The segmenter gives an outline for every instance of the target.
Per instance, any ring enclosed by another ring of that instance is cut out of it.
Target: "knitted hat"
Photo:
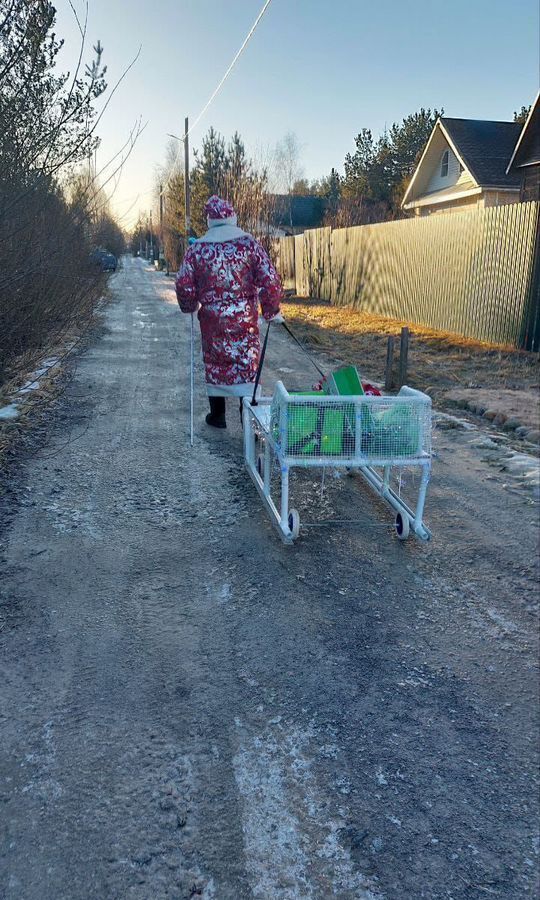
[[[222,199],[215,195],[210,197],[205,206],[205,212],[208,220],[216,221],[217,220],[229,219],[235,216],[235,211],[231,203]]]

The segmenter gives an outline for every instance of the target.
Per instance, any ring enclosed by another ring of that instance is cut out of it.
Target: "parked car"
[[[117,267],[117,259],[113,253],[103,249],[98,249],[93,252],[91,259],[95,264],[100,266],[101,270],[105,272],[115,272]]]
[[[117,267],[117,259],[112,253],[108,253],[103,258],[102,263],[102,267],[104,271],[115,272]]]

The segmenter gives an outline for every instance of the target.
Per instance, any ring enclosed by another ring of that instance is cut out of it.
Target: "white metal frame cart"
[[[405,541],[411,530],[420,540],[429,540],[432,535],[422,520],[431,467],[431,399],[425,393],[403,386],[397,396],[342,396],[319,393],[307,395],[288,393],[281,381],[276,383],[273,398],[261,397],[254,403],[246,398],[243,405],[244,451],[247,469],[282,540],[289,545],[298,537],[300,526],[299,511],[289,508],[289,474],[292,467],[327,467],[358,471],[374,491],[396,511],[395,531],[398,538]],[[416,501],[409,505],[391,484],[391,473],[400,475],[403,468],[412,468],[419,475]],[[280,498],[277,506],[271,495],[271,476],[277,469],[280,477]]]

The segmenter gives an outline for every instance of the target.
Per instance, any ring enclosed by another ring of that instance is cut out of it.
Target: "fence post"
[[[392,376],[394,349],[394,337],[389,335],[387,343],[387,348],[385,372],[385,381],[384,385],[386,391],[391,390],[393,378]]]
[[[400,348],[399,375],[399,385],[400,389],[405,383],[407,379],[408,358],[409,340],[409,327],[403,327],[401,331]]]
[[[536,213],[535,238],[532,269],[529,288],[529,295],[524,317],[524,332],[519,343],[520,348],[535,352],[540,352],[540,205]]]

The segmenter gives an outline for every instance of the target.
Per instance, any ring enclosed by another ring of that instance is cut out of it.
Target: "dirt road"
[[[240,428],[235,407],[226,433],[211,432],[201,420],[205,405],[199,369],[195,448],[188,445],[187,324],[173,301],[172,281],[129,259],[115,277],[103,332],[79,358],[46,442],[20,469],[1,505],[0,660],[0,808],[1,812],[0,897],[10,900],[160,900],[164,898],[383,898],[387,900],[533,898],[538,890],[537,679],[536,506],[523,491],[505,489],[468,431],[437,431],[434,479],[427,510],[434,541],[398,543],[387,526],[391,516],[352,479],[335,479],[329,486],[323,511],[358,520],[353,527],[308,528],[293,549],[280,545],[242,468]],[[266,377],[306,383],[309,372],[285,338],[275,336]]]

